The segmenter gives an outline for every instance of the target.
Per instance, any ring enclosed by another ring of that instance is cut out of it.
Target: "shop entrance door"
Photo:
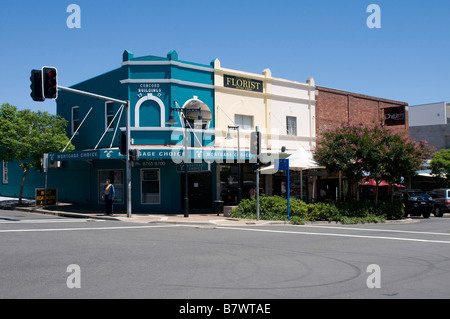
[[[212,177],[211,172],[202,172],[200,173],[188,173],[188,183],[189,205],[189,209],[208,209],[212,208]],[[181,175],[181,190],[182,194],[181,199],[181,206],[184,211],[185,186],[185,174],[183,173],[179,175]]]

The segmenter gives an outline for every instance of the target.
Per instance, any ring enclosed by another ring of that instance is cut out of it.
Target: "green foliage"
[[[441,182],[443,187],[450,187],[450,149],[445,149],[434,153],[431,161],[430,165],[432,172]]]
[[[39,170],[42,166],[43,153],[50,153],[60,151],[69,141],[65,131],[66,121],[58,116],[52,115],[47,112],[24,110],[19,110],[14,106],[7,104],[3,104],[0,108],[0,160],[9,161],[16,160],[23,170],[22,184],[19,197],[21,201],[24,180],[28,171],[33,168]],[[67,150],[74,150],[73,146],[70,145]]]
[[[292,224],[302,224],[313,221],[339,222],[347,224],[362,223],[377,223],[386,221],[386,219],[391,220],[401,219],[404,215],[402,201],[381,201],[378,206],[370,202],[359,202],[355,201],[351,202],[336,203],[323,203],[309,204],[297,199],[290,199],[290,220]],[[269,197],[262,195],[260,198],[260,220],[281,220],[287,221],[287,200],[278,196],[273,196]],[[249,219],[256,219],[256,198],[242,200],[237,208],[232,211],[231,217]]]
[[[346,124],[335,129],[325,132],[319,137],[315,154],[316,160],[326,167],[329,172],[337,172],[342,171],[350,181],[356,183],[361,182],[364,176],[364,172],[368,173],[370,178],[375,180],[378,184],[383,180],[392,185],[400,183],[402,177],[414,175],[421,165],[430,155],[431,149],[423,142],[417,143],[404,136],[394,132],[391,128],[375,123],[371,126],[365,126],[361,124]],[[378,191],[375,201],[378,202]]]

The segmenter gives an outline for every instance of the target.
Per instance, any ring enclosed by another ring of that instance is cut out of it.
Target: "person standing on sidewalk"
[[[106,214],[104,215],[112,216],[113,214],[113,203],[115,196],[115,190],[114,186],[109,179],[106,179],[106,184],[104,188],[103,197],[105,201]]]

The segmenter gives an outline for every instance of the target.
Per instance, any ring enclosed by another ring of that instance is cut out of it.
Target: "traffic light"
[[[250,154],[259,156],[261,152],[261,132],[252,132],[250,136]]]
[[[57,69],[53,67],[44,67],[42,68],[43,88],[43,94],[46,99],[57,99]]]
[[[32,70],[31,73],[31,78],[30,76],[31,83],[30,87],[31,89],[31,95],[30,93],[31,98],[35,101],[44,101],[45,99],[43,95],[42,82],[42,71],[40,70]]]
[[[127,143],[127,137],[125,132],[122,132],[119,137],[119,153],[122,155],[126,155]]]
[[[129,150],[130,161],[135,162],[139,160],[139,150],[135,149],[130,149],[132,150]]]

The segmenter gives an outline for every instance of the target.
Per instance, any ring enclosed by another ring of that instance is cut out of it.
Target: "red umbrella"
[[[360,184],[360,185],[365,186],[376,186],[376,181],[373,179],[368,179],[366,176]],[[382,180],[378,186],[389,186],[389,184],[387,182],[383,181]]]

